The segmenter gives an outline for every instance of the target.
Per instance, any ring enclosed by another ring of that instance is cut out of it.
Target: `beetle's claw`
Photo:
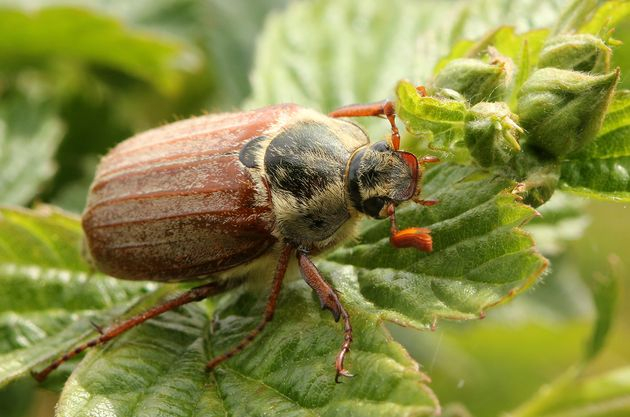
[[[102,335],[104,334],[104,330],[103,327],[94,322],[95,321],[90,320],[89,322],[94,329],[100,334]]]
[[[337,309],[330,309],[332,314],[335,321],[336,322],[338,322],[339,321],[341,316],[341,312]]]
[[[351,373],[345,369],[344,364],[345,355],[350,351],[349,347],[352,340],[351,333],[347,333],[344,342],[341,349],[338,354],[336,360],[336,371],[335,382],[340,384],[339,378],[340,376],[349,377],[354,377]]]
[[[343,376],[344,377],[351,378],[355,376],[345,369],[340,369],[342,370],[337,370],[337,372],[335,378],[335,382],[339,384],[340,383],[343,381],[339,380],[339,377]]]
[[[38,372],[34,370],[31,370],[30,373],[31,375],[36,381],[41,383],[42,382],[46,379],[47,374],[42,376],[43,372]]]
[[[322,310],[328,310],[331,312],[335,322],[339,322],[341,315],[341,311],[335,306],[331,306],[330,304],[326,304],[324,301],[320,300],[320,305]]]

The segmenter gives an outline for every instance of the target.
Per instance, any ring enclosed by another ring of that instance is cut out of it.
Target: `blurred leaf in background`
[[[82,211],[91,175],[100,156],[119,141],[138,131],[206,110],[230,110],[236,108],[250,90],[247,78],[251,65],[256,36],[268,11],[282,6],[285,2],[209,1],[173,0],[132,2],[95,0],[86,2],[57,1],[51,2],[0,2],[0,96],[4,102],[12,96],[39,96],[23,101],[13,113],[45,118],[37,123],[46,129],[38,134],[45,136],[47,145],[31,152],[22,144],[26,141],[17,130],[4,133],[2,158],[31,167],[27,176],[18,175],[19,170],[5,165],[12,175],[21,179],[20,190],[9,199],[9,193],[0,193],[1,202],[26,204],[36,198],[46,200],[76,212]],[[46,100],[46,115],[40,109],[42,99]]]
[[[345,104],[393,98],[395,84],[402,78],[426,85],[452,59],[474,56],[489,45],[522,70],[511,80],[515,93],[531,74],[548,35],[576,30],[601,36],[614,47],[612,67],[620,66],[623,74],[630,72],[630,10],[626,1],[578,0],[389,1],[329,0],[252,2],[247,0],[32,1],[0,0],[0,202],[26,206],[45,200],[79,214],[98,158],[114,145],[137,131],[207,111],[226,111],[288,101],[326,111]],[[283,409],[294,410],[287,397],[321,414],[350,413],[430,414],[433,399],[414,363],[388,335],[389,328],[433,379],[431,386],[445,407],[444,416],[550,415],[621,416],[630,415],[628,377],[630,320],[628,273],[621,265],[630,247],[630,222],[626,206],[598,203],[588,206],[581,200],[557,192],[528,227],[543,255],[551,259],[552,269],[534,289],[480,322],[441,323],[435,333],[417,333],[379,323],[383,318],[429,328],[437,316],[477,318],[487,305],[505,300],[511,289],[529,286],[537,275],[499,274],[496,288],[467,274],[458,290],[446,278],[441,292],[435,290],[431,267],[440,275],[461,253],[446,251],[411,262],[403,252],[391,254],[384,243],[386,224],[366,224],[360,241],[337,251],[321,267],[348,298],[367,341],[357,343],[356,367],[376,383],[343,387],[327,384],[330,370],[317,364],[299,368],[312,344],[323,358],[334,354],[336,327],[315,305],[303,283],[288,286],[277,321],[261,341],[266,350],[248,352],[215,378],[191,371],[217,346],[229,346],[254,322],[259,305],[246,294],[236,294],[217,310],[219,333],[210,343],[196,331],[210,325],[202,304],[173,313],[89,355],[67,386],[60,410],[77,413],[102,407],[117,388],[111,378],[91,379],[92,371],[144,366],[158,355],[157,365],[139,373],[155,377],[155,386],[127,375],[120,386],[139,386],[136,394],[154,413],[164,403],[178,412],[227,407],[245,415],[253,413],[229,402],[230,398],[250,398],[254,409],[261,399]],[[0,235],[5,299],[0,304],[2,372],[25,374],[34,361],[40,363],[85,338],[94,318],[104,322],[136,302],[135,309],[148,305],[170,290],[141,298],[147,289],[95,275],[78,256],[79,229],[76,221],[55,211],[35,212],[3,211]],[[436,235],[456,249],[466,245],[458,231],[480,233],[486,255],[519,237],[511,250],[526,252],[533,269],[543,260],[517,226],[534,213],[505,192],[507,182],[486,183],[488,173],[446,165],[427,173],[425,193],[443,200],[438,207],[401,212],[402,223],[435,225]],[[619,94],[596,141],[571,156],[553,182],[568,191],[626,198],[630,182],[610,167],[624,166],[629,155],[627,97]],[[23,416],[34,397],[34,384],[20,380],[0,390],[0,410],[11,417]],[[293,363],[308,381],[323,389],[315,392],[274,367],[274,359]],[[459,230],[453,218],[467,196],[484,194],[488,201],[468,201],[470,225]],[[378,120],[364,124],[378,141],[388,132],[386,124]],[[58,391],[75,364],[71,362],[46,386]],[[380,394],[373,390],[400,372],[402,384]],[[126,351],[126,345],[150,346],[157,337],[166,344],[154,350]],[[20,302],[15,294],[39,294],[41,303]],[[163,400],[184,389],[191,396],[187,402]],[[120,397],[114,405],[127,416],[130,397]],[[39,341],[56,334],[54,349],[38,347]],[[315,325],[320,326],[298,341],[294,331]],[[423,286],[421,293],[443,297],[419,299],[409,286]],[[358,408],[362,398],[379,397],[380,404]],[[290,393],[283,396],[265,387],[270,381]],[[305,311],[287,302],[288,294],[303,301]],[[404,142],[415,151],[422,147],[410,136]],[[293,347],[293,351],[273,351],[278,343]],[[388,294],[393,282],[403,285],[400,292]],[[226,401],[217,394],[227,389],[234,394]],[[178,359],[177,369],[159,366]],[[508,230],[500,239],[490,239],[501,229]],[[514,92],[506,101],[513,107],[517,99]],[[630,87],[625,75],[619,87]]]
[[[45,102],[45,98],[37,96],[37,92],[21,91],[5,95],[0,103],[0,165],[2,169],[0,173],[0,197],[2,203],[19,205],[28,203],[42,191],[43,184],[51,179],[57,168],[54,157],[64,133],[63,125],[51,104]]]

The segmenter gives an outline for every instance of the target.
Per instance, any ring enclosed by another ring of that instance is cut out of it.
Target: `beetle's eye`
[[[382,210],[387,201],[381,197],[372,197],[367,199],[363,203],[363,212],[370,216],[375,218],[379,218]]]

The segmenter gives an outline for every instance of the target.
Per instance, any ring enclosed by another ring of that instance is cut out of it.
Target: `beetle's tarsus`
[[[394,247],[401,248],[408,248],[412,247],[424,252],[432,252],[433,246],[432,238],[430,234],[430,230],[426,228],[413,227],[391,233],[390,242]]]
[[[439,204],[439,200],[420,199],[413,199],[414,202],[421,205],[426,206],[433,206]]]
[[[338,378],[340,377],[344,377],[351,378],[355,376],[356,375],[352,374],[345,369],[343,369],[337,371],[335,379],[335,382],[339,384],[343,382]]]
[[[298,251],[297,254],[300,270],[305,281],[318,295],[322,304],[331,311],[337,323],[343,317],[344,329],[344,341],[338,354],[336,360],[336,374],[335,381],[339,383],[338,376],[352,376],[344,367],[344,361],[346,353],[349,352],[353,338],[349,315],[341,303],[334,289],[325,281],[316,267],[303,251]]]
[[[395,206],[392,204],[388,206],[388,212],[391,224],[390,229],[390,242],[394,247],[401,248],[407,248],[412,247],[425,252],[431,252],[433,243],[430,229],[418,227],[407,228],[403,230],[399,230],[396,223],[395,212]]]
[[[430,155],[425,155],[418,160],[418,162],[420,165],[424,165],[430,163],[439,163],[440,161],[441,160],[437,157]]]
[[[345,332],[344,342],[341,349],[338,354],[336,360],[336,370],[337,370],[335,379],[336,383],[340,383],[339,378],[341,376],[349,377],[353,377],[353,375],[345,369],[344,364],[345,355],[349,352],[352,340],[352,329],[348,320],[347,313],[344,319],[345,329],[344,334]]]

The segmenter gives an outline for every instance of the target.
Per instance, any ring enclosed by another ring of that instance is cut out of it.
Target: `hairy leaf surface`
[[[109,323],[115,315],[122,313],[129,301],[147,289],[146,284],[119,281],[91,271],[80,255],[81,233],[77,219],[48,208],[43,208],[37,211],[0,209],[0,323],[0,386],[23,375],[31,369],[53,359],[73,347],[91,333],[95,333],[92,323],[104,325]]]
[[[40,99],[26,95],[15,95],[11,97],[0,95],[0,163],[0,203],[7,204],[27,204],[36,196],[44,183],[52,177],[56,170],[53,157],[57,149],[64,131],[63,125],[56,113],[54,107]]]
[[[260,321],[265,300],[251,292],[243,292],[215,312],[215,321],[199,305],[190,305],[151,321],[116,339],[105,347],[89,354],[67,383],[56,414],[65,416],[86,415],[98,412],[108,416],[149,416],[158,414],[180,416],[258,416],[267,415],[324,416],[371,416],[390,415],[415,416],[432,415],[436,406],[433,394],[425,384],[426,378],[398,344],[393,342],[376,315],[354,308],[350,309],[356,334],[349,365],[356,376],[345,384],[334,384],[334,359],[341,340],[341,326],[333,321],[328,312],[320,311],[310,289],[300,281],[285,286],[274,320],[252,346],[210,373],[205,370],[205,365],[210,358],[234,345]]]
[[[614,200],[630,201],[630,91],[624,90],[617,93],[610,106],[602,127],[595,140],[582,151],[574,155],[570,155],[569,159],[562,164],[561,183],[563,189],[590,197]]]

